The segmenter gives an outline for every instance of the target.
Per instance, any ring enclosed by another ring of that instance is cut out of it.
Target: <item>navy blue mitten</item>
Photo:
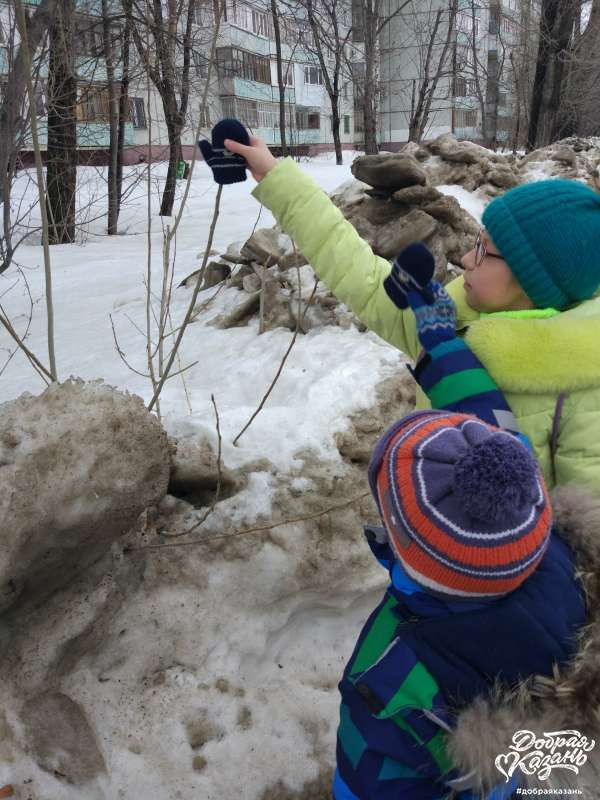
[[[415,243],[405,248],[394,260],[390,274],[384,280],[383,285],[389,297],[399,309],[406,309],[409,305],[407,294],[411,290],[415,290],[423,295],[424,300],[429,303],[433,302],[433,298],[427,287],[433,276],[435,268],[435,262],[433,256],[426,246],[420,243]]]
[[[226,118],[217,123],[211,131],[212,145],[206,140],[199,140],[198,145],[207,164],[211,168],[215,181],[220,184],[230,184],[247,180],[246,170],[248,166],[246,159],[241,155],[230,152],[224,145],[224,139],[230,139],[249,146],[250,142],[248,133],[243,124],[236,119]]]

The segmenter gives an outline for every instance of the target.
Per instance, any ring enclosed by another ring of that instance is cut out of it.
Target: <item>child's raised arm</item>
[[[259,182],[252,192],[253,196],[271,211],[284,231],[294,240],[298,249],[309,262],[319,277],[338,299],[348,306],[368,328],[412,358],[416,358],[421,348],[417,338],[414,317],[411,310],[398,310],[389,298],[382,284],[391,270],[387,260],[374,254],[371,248],[316,182],[289,157],[279,161],[272,156],[265,143],[256,137],[251,137],[251,146],[245,146],[228,139],[225,143],[228,149],[245,157],[253,175]]]

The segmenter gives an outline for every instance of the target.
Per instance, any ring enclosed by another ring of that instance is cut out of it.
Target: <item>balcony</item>
[[[219,78],[219,96],[235,96],[247,99],[278,102],[279,100],[279,87],[268,84],[237,77]],[[285,102],[295,104],[295,91],[293,87],[286,87],[285,92]]]

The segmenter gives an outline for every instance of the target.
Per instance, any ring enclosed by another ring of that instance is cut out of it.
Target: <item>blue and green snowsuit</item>
[[[428,594],[409,578],[395,559],[384,528],[365,528],[368,545],[376,558],[390,573],[390,583],[382,600],[366,622],[340,682],[341,701],[333,792],[335,800],[439,800],[455,796],[452,781],[458,778],[444,746],[456,715],[479,695],[488,695],[495,681],[512,686],[534,674],[552,676],[553,663],[564,664],[576,651],[576,632],[587,616],[583,594],[575,575],[574,553],[555,530],[539,567],[517,590],[497,600],[442,599]],[[465,343],[459,339],[435,349],[418,364],[414,375],[437,407],[475,414],[489,422],[513,430],[517,427],[502,394]],[[511,798],[516,784],[501,784],[502,776],[498,773],[498,786],[493,795],[494,800]],[[472,795],[458,794],[465,800]]]

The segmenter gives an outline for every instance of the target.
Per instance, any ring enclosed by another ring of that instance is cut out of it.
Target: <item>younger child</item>
[[[577,181],[549,180],[519,186],[488,204],[483,217],[485,227],[472,250],[463,257],[464,274],[446,287],[457,307],[457,328],[505,394],[522,431],[530,439],[549,487],[575,480],[600,492],[600,297],[594,295],[600,283],[600,195]],[[251,194],[269,209],[329,289],[377,334],[416,360],[421,349],[411,312],[397,309],[389,300],[383,285],[391,264],[372,250],[317,184],[290,157],[277,161],[260,138],[251,135],[249,146],[225,139],[225,147],[245,158],[258,185]],[[417,389],[417,409],[429,406],[426,396]]]
[[[457,713],[477,697],[490,695],[495,681],[513,687],[532,675],[552,676],[555,665],[565,664],[576,650],[575,633],[585,619],[585,604],[570,547],[552,529],[552,513],[546,487],[532,454],[514,429],[514,419],[501,393],[466,344],[455,336],[454,305],[441,285],[432,282],[425,290],[411,287],[400,258],[394,265],[388,288],[394,297],[402,286],[413,310],[420,341],[427,354],[415,369],[415,376],[440,410],[415,412],[391,426],[376,446],[369,468],[369,482],[385,527],[365,529],[369,545],[377,560],[389,570],[391,581],[384,597],[363,628],[338,688],[342,697],[333,793],[335,800],[438,800],[454,796],[452,787],[460,783],[445,745]],[[515,773],[505,785],[497,771],[495,800],[511,797],[522,773]]]

